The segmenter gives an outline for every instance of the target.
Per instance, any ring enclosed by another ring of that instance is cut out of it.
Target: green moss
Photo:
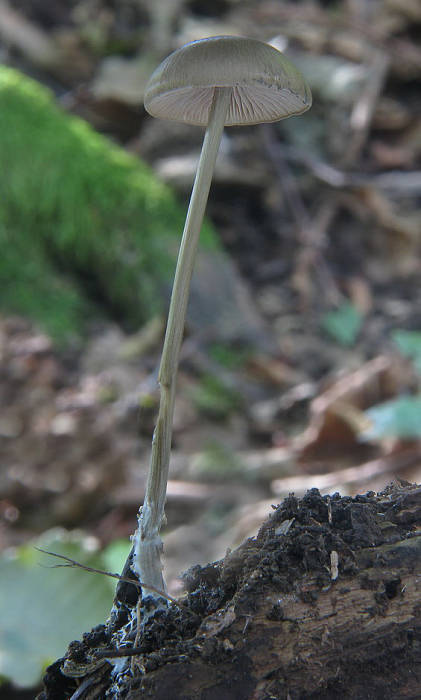
[[[224,420],[232,413],[241,408],[242,400],[240,395],[235,390],[230,388],[225,385],[216,377],[210,374],[204,374],[199,382],[190,392],[193,401],[197,409],[207,415],[217,420]]]
[[[147,166],[97,133],[84,122],[61,111],[48,90],[14,70],[3,66],[0,70],[0,160],[2,171],[0,182],[0,282],[2,287],[0,309],[29,315],[57,338],[82,334],[85,322],[100,308],[132,329],[163,309],[164,290],[171,281],[185,213],[168,188],[157,180]],[[212,249],[218,247],[213,230],[206,224],[202,232],[202,245]]]
[[[209,348],[210,357],[224,367],[228,369],[234,370],[243,368],[252,352],[251,349],[243,346],[241,348],[235,347],[220,343],[214,343]]]

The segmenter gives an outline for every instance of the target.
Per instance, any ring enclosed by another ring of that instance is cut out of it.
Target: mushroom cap
[[[207,127],[215,87],[232,87],[232,94],[225,125],[229,126],[271,122],[302,113],[310,107],[312,102],[311,91],[302,75],[284,55],[273,47],[259,40],[232,36],[217,36],[191,42],[172,53],[155,70],[147,84],[144,98],[145,108],[153,116]]]

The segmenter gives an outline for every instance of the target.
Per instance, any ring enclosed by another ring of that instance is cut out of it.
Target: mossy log
[[[136,656],[132,656],[132,671],[112,682],[109,663],[95,673],[76,679],[65,678],[62,673],[64,658],[47,670],[43,700],[71,697],[79,688],[78,698],[113,698],[169,700],[239,700],[359,698],[421,698],[421,535],[421,487],[398,484],[377,495],[373,493],[353,498],[321,495],[314,488],[300,501],[292,495],[276,508],[257,535],[220,561],[202,568],[194,567],[184,576],[187,592],[181,609],[174,605],[148,622]],[[81,658],[98,646],[98,634],[102,635],[102,646],[109,644],[111,633],[110,623],[68,651],[67,659],[76,652]]]
[[[109,314],[133,330],[165,308],[167,287],[172,279],[185,213],[168,187],[158,180],[146,164],[95,131],[85,122],[62,111],[49,90],[12,68],[0,65],[0,155],[4,176],[0,181],[0,240],[2,255],[0,261],[1,311],[23,314],[32,319],[57,340],[63,341],[82,335],[87,319]],[[214,229],[206,221],[202,229],[201,243],[205,251],[216,251],[220,249]]]

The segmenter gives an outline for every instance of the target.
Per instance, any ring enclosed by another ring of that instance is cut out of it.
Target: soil
[[[70,679],[62,672],[70,662],[78,668],[109,648],[111,635],[126,622],[129,607],[136,604],[137,595],[125,595],[120,615],[84,635],[82,642],[72,642],[66,655],[47,669],[39,700],[58,700],[73,697],[79,700],[109,697],[133,700],[143,698],[186,700],[250,700],[322,698],[419,698],[421,693],[419,572],[421,559],[421,487],[398,483],[377,494],[372,492],[354,497],[323,496],[313,488],[300,500],[291,495],[273,510],[254,538],[250,538],[223,559],[203,567],[195,566],[183,576],[186,592],[179,605],[174,604],[150,617],[132,660],[132,670],[112,678],[110,662],[105,662],[89,674]]]

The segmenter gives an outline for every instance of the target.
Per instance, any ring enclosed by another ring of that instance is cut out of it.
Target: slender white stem
[[[159,373],[160,393],[160,402],[158,418],[153,437],[151,459],[144,501],[138,517],[138,528],[133,538],[134,547],[133,568],[144,585],[150,583],[154,588],[165,590],[160,555],[163,548],[159,533],[164,517],[164,512],[171,445],[176,379],[187,308],[190,285],[201,227],[203,219],[216,159],[222,135],[231,96],[231,88],[215,88],[208,126],[205,135],[182,238],[177,264]]]

